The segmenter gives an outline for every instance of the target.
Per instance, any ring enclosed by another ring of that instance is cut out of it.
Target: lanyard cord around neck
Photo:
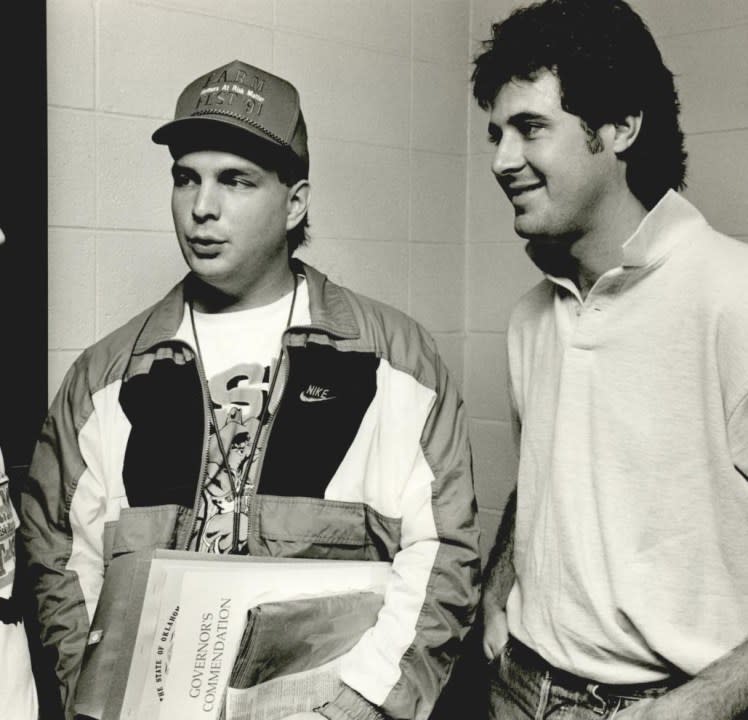
[[[238,548],[238,538],[240,506],[249,472],[258,443],[261,432],[267,417],[282,359],[282,346],[270,381],[266,400],[263,404],[250,451],[245,457],[245,463],[240,480],[237,479],[229,463],[228,452],[223,442],[218,424],[213,401],[211,396],[196,327],[192,301],[190,299],[188,306],[192,330],[195,341],[196,357],[199,367],[200,374],[206,384],[209,408],[215,436],[223,461],[225,470],[229,477],[234,505],[234,535],[232,539],[232,552],[236,552]],[[288,317],[283,332],[290,326],[293,317],[298,285],[298,277],[294,272],[294,285]]]

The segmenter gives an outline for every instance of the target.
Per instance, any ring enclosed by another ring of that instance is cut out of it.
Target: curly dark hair
[[[560,82],[562,109],[580,117],[584,125],[595,132],[605,123],[620,121],[627,116],[643,113],[642,127],[636,140],[621,157],[627,162],[627,182],[632,193],[650,210],[670,188],[685,188],[686,158],[683,133],[679,123],[680,105],[672,73],[666,66],[649,29],[641,17],[623,0],[544,0],[513,11],[504,21],[492,25],[492,38],[483,43],[484,51],[474,59],[472,78],[474,96],[484,110],[490,109],[501,87],[513,78],[532,81],[544,69],[551,70]]]

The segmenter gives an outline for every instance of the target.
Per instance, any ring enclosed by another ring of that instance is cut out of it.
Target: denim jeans
[[[542,658],[538,662],[528,661],[527,657],[534,654],[511,637],[509,642],[491,668],[489,694],[489,720],[612,720],[619,711],[642,699],[658,697],[674,687],[674,683],[665,682],[661,685],[633,686],[603,686],[548,667],[544,668]]]

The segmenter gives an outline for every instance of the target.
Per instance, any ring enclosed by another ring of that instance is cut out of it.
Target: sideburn
[[[597,130],[593,130],[583,119],[580,119],[581,126],[587,137],[586,143],[592,155],[593,154],[597,154],[603,151],[604,147],[603,139],[602,138]]]

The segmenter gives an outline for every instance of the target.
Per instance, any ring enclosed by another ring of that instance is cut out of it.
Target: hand
[[[489,662],[493,661],[501,652],[508,640],[508,627],[506,613],[504,610],[490,607],[491,605],[483,604],[483,636],[482,645],[485,656]]]
[[[315,712],[310,711],[306,712],[295,713],[286,717],[282,719],[284,720],[327,720],[324,716],[320,714]]]

